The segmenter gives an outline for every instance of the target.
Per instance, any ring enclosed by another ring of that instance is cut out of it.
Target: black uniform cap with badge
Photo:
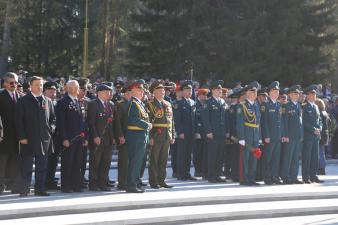
[[[275,81],[271,83],[267,88],[268,92],[272,91],[273,90],[280,90],[280,83],[277,81]]]
[[[223,84],[224,86],[224,81],[222,80],[217,80],[213,81],[210,85],[210,89],[212,90],[217,89],[222,89]]]
[[[268,88],[266,87],[262,88],[257,92],[258,97],[259,96],[263,96],[268,97]]]
[[[107,91],[112,91],[112,88],[111,87],[104,84],[99,84],[96,88],[96,92]]]
[[[154,91],[154,90],[159,89],[165,89],[166,86],[163,85],[164,82],[161,80],[156,80],[150,85],[149,90],[152,94]]]
[[[145,80],[141,79],[137,80],[136,80],[130,83],[130,85],[128,87],[129,90],[138,89],[145,90],[144,84],[145,86],[145,83],[146,85]]]
[[[311,93],[315,93],[316,95],[318,88],[318,86],[314,84],[309,86],[304,90],[304,92],[306,95]]]
[[[302,93],[302,89],[300,85],[295,85],[291,86],[288,90],[288,94],[293,93],[298,93],[298,94]]]
[[[48,89],[56,90],[57,91],[58,90],[58,86],[57,83],[53,82],[49,82],[51,81],[47,82],[43,85],[43,91],[47,90]]]
[[[254,81],[252,82],[246,86],[244,87],[243,91],[247,92],[250,91],[256,91],[256,92],[260,90],[261,89],[261,85],[256,81]]]
[[[193,82],[190,80],[185,80],[187,81],[182,82],[181,87],[182,92],[183,90],[192,89]]]
[[[234,88],[229,96],[229,98],[239,98],[243,89],[244,88]]]

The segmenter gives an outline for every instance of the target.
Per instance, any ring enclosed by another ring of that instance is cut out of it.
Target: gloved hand
[[[239,140],[239,144],[242,146],[245,146],[245,140]]]

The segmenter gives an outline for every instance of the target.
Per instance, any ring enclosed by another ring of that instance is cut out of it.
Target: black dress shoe
[[[311,179],[311,182],[316,183],[322,183],[325,181],[318,179],[320,178],[314,178],[316,179]]]
[[[245,186],[250,186],[250,183],[248,182],[240,182],[240,185]]]
[[[35,191],[34,194],[36,196],[50,196],[50,194],[45,191]]]
[[[0,194],[2,194],[5,190],[5,185],[3,184],[1,185],[0,186]]]
[[[22,193],[21,191],[19,196],[22,197],[27,197],[30,193],[30,191],[22,191]]]
[[[117,189],[120,190],[126,190],[126,186],[124,185],[117,185]]]
[[[226,179],[223,179],[219,177],[215,180],[219,183],[226,183]]]
[[[116,181],[112,180],[110,180],[109,179],[108,184],[115,185]]]
[[[273,182],[271,181],[265,181],[263,182],[267,185],[273,185]]]
[[[126,189],[126,192],[129,193],[144,193],[144,190],[143,189],[133,188],[131,189]]]
[[[250,186],[260,186],[260,184],[256,182],[252,181],[251,183],[250,181]]]
[[[76,188],[78,189],[74,189],[74,192],[81,193],[85,191],[81,188]]]
[[[151,185],[149,186],[153,189],[159,189],[160,187],[160,185],[156,184],[155,185]]]
[[[61,189],[61,192],[66,193],[73,193],[73,190],[69,189]]]
[[[87,189],[88,189],[88,185],[84,183],[83,182],[80,186],[82,187],[80,188]]]
[[[178,177],[177,179],[181,181],[187,181],[188,179],[184,177]]]
[[[298,180],[296,180],[292,183],[297,184],[304,184],[304,182],[297,179]]]
[[[163,183],[159,185],[161,186],[159,187],[168,188],[173,188],[174,186],[166,184],[167,183]]]
[[[278,179],[271,181],[275,184],[280,185],[283,183]]]
[[[100,190],[103,191],[107,192],[111,191],[111,188],[109,187],[101,187]]]
[[[148,185],[146,183],[140,182],[140,184],[139,182],[140,186],[146,187]]]
[[[115,187],[115,184],[109,183],[107,183],[107,187],[111,187],[109,188]]]
[[[199,180],[197,178],[190,176],[189,177],[188,175],[187,180],[195,181]]]
[[[306,184],[310,184],[312,183],[308,180],[304,180],[302,181]]]
[[[88,189],[90,190],[88,191],[93,191],[98,192],[96,191],[101,191],[100,188],[96,187],[92,187]]]
[[[210,179],[209,178],[208,183],[218,183],[216,179]]]

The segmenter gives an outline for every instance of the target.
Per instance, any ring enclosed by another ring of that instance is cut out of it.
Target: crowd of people
[[[102,80],[93,82],[86,78],[45,80],[43,77],[33,76],[21,81],[16,73],[9,72],[2,77],[0,95],[0,194],[7,190],[24,197],[30,194],[33,171],[35,176],[34,191],[35,196],[49,196],[48,190],[60,190],[65,193],[92,191],[111,191],[116,182],[108,178],[114,149],[118,150],[118,166],[117,189],[132,193],[143,193],[147,184],[141,181],[148,161],[149,181],[150,188],[156,189],[174,187],[166,183],[168,154],[171,155],[172,176],[181,181],[203,179],[211,183],[217,183],[230,181],[249,186],[257,186],[261,180],[267,185],[322,183],[317,175],[325,175],[325,162],[328,155],[335,157],[338,152],[338,131],[336,124],[338,117],[338,97],[333,94],[330,86],[313,85],[303,88],[297,85],[282,89],[276,80],[265,88],[255,81],[243,86],[240,82],[233,89],[226,88],[222,80],[208,81],[201,85],[197,82],[186,80],[177,83],[166,80],[135,80],[117,79],[114,83]],[[61,159],[61,175],[59,180],[56,175],[57,166]],[[301,161],[302,180],[297,178]],[[194,168],[192,175],[191,164]]]

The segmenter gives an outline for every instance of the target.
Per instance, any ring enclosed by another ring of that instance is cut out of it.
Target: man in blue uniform
[[[178,135],[179,135],[178,144],[177,160],[177,164],[178,180],[197,180],[190,175],[191,159],[191,155],[193,151],[194,145],[194,138],[195,133],[194,129],[195,119],[195,114],[196,110],[195,101],[191,99],[192,93],[192,85],[190,81],[185,81],[181,86],[183,98],[177,103],[177,113],[175,114],[176,118],[175,122]]]
[[[261,109],[262,119],[261,123],[262,129],[262,134],[265,145],[264,152],[264,180],[265,184],[269,185],[274,184],[281,184],[279,177],[280,153],[281,149],[282,127],[281,119],[282,111],[281,104],[277,101],[279,96],[279,81],[275,81],[268,86],[269,93],[269,97],[266,103],[261,105]]]
[[[226,137],[228,126],[227,118],[226,113],[226,104],[222,96],[222,89],[223,81],[215,81],[211,83],[211,92],[212,96],[207,101],[202,116],[207,139],[208,157],[208,182],[212,183],[221,182],[226,182],[220,176],[222,169],[222,154],[224,150]]]
[[[282,113],[282,120],[284,124],[284,134],[286,145],[284,151],[282,155],[283,158],[281,168],[281,176],[284,184],[300,184],[304,183],[297,179],[299,168],[299,158],[302,145],[303,137],[302,109],[302,108],[299,102],[299,99],[301,91],[301,87],[299,85],[295,85],[289,88],[288,92],[290,100],[285,106],[285,108]]]
[[[236,125],[237,127],[237,134],[240,146],[240,185],[259,185],[255,182],[256,174],[256,168],[257,160],[252,153],[253,149],[258,147],[261,141],[260,122],[261,116],[259,106],[256,101],[257,95],[257,91],[260,86],[258,82],[254,81],[245,87],[246,95],[246,100],[237,109]]]
[[[207,98],[209,91],[208,89],[199,89],[197,95],[196,108],[195,129],[195,139],[196,146],[195,151],[193,155],[193,159],[195,171],[194,177],[202,177],[206,179],[207,177],[207,168],[208,164],[207,162],[208,156],[207,158],[208,153],[206,143],[206,135],[203,123],[202,116],[202,111],[204,110]]]
[[[319,183],[324,182],[318,179],[317,175],[319,158],[319,143],[321,135],[322,123],[319,110],[317,105],[315,104],[317,87],[316,85],[311,85],[304,90],[306,96],[306,100],[303,106],[303,113],[304,135],[304,141],[302,153],[302,176],[303,182],[308,184],[312,182]]]
[[[144,88],[145,80],[137,80],[131,84],[129,88],[131,92],[132,97],[127,106],[127,125],[126,140],[128,152],[128,173],[127,178],[126,191],[132,193],[142,193],[145,191],[138,185],[141,172],[143,160],[146,152],[146,147],[149,142],[149,132],[152,128],[152,125],[149,120],[149,116],[144,104],[143,105],[142,99],[144,95]]]

